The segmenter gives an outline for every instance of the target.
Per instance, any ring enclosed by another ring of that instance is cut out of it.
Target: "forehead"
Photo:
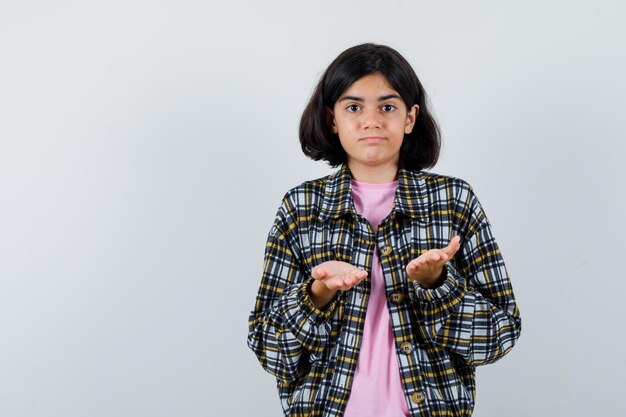
[[[356,81],[342,93],[339,99],[346,96],[356,96],[365,98],[376,97],[383,95],[398,94],[398,92],[391,86],[383,75],[379,73],[365,75]]]

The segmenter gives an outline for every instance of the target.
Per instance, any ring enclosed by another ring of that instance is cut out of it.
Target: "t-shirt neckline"
[[[366,182],[358,181],[354,179],[351,179],[351,183],[353,187],[364,189],[388,189],[396,187],[398,183],[398,179],[391,182],[381,183],[370,183]]]

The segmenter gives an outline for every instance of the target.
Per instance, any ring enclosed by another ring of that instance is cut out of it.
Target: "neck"
[[[357,181],[368,183],[388,183],[397,180],[397,174],[398,166],[397,161],[392,161],[386,164],[373,166],[363,164],[349,160],[348,165],[353,179]]]

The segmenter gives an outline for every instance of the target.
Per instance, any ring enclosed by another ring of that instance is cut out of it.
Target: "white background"
[[[429,94],[444,137],[443,154],[434,172],[462,177],[471,183],[486,211],[505,258],[522,316],[523,328],[519,343],[502,361],[477,369],[477,416],[622,416],[625,386],[624,259],[626,47],[623,6],[617,1],[281,1],[0,1],[0,417],[277,416],[281,414],[274,378],[264,372],[246,345],[247,323],[261,275],[265,240],[283,193],[298,183],[334,172],[325,163],[310,161],[301,152],[296,131],[302,110],[323,70],[344,48],[367,41],[389,44],[410,60]]]

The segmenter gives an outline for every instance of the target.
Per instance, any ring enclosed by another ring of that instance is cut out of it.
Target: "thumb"
[[[448,245],[444,248],[442,250],[447,254],[449,259],[451,259],[456,253],[459,250],[460,246],[460,237],[459,235],[455,235],[450,241]]]

